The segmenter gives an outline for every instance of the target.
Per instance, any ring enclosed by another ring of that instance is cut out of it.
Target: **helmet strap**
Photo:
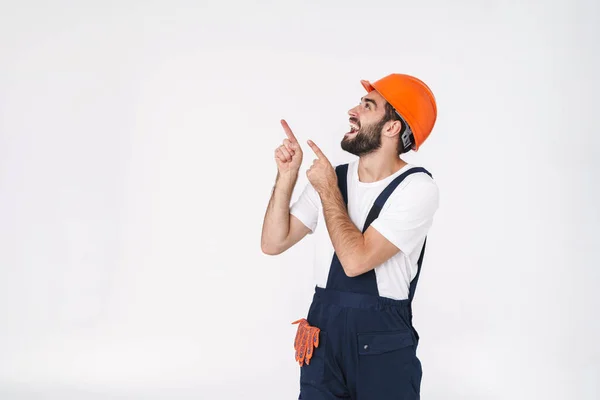
[[[410,151],[413,147],[415,142],[413,133],[410,127],[401,115],[396,111],[397,114],[400,118],[402,124],[402,128],[400,134],[400,138],[402,142],[403,148],[405,152]]]

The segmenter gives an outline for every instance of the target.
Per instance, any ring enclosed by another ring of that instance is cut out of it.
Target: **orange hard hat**
[[[435,123],[437,116],[437,108],[435,99],[433,94],[429,87],[423,82],[415,77],[404,74],[392,74],[372,83],[361,79],[361,83],[368,92],[375,90],[399,113],[409,126],[414,136],[414,141],[413,150],[417,151],[421,144],[427,139],[431,132]]]

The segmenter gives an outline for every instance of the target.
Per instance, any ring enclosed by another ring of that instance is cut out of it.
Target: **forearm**
[[[325,222],[335,251],[345,272],[349,276],[356,276],[358,267],[364,251],[364,237],[362,233],[354,224],[349,217],[342,195],[337,187],[333,187],[322,191],[320,194]]]
[[[286,240],[289,233],[290,223],[290,212],[289,208],[292,194],[297,180],[298,174],[282,175],[278,173],[275,185],[272,191],[271,197],[267,207],[266,213],[264,218],[261,241],[262,249],[268,251],[273,249]]]

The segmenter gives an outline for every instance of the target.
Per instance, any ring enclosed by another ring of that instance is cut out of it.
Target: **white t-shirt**
[[[429,175],[420,172],[409,175],[395,189],[386,202],[377,219],[370,225],[401,250],[375,269],[379,295],[398,300],[408,298],[410,283],[417,273],[417,263],[426,236],[433,222],[433,217],[439,206],[439,194],[437,185]],[[334,250],[323,216],[322,205],[319,195],[309,181],[298,199],[290,208],[290,212],[312,231],[308,234],[314,234],[316,248],[314,266],[315,284],[325,289]],[[362,232],[368,214],[376,199],[392,180],[416,165],[409,164],[390,176],[379,181],[368,183],[360,182],[358,178],[358,169],[359,159],[349,163],[347,180],[349,217],[358,229]]]

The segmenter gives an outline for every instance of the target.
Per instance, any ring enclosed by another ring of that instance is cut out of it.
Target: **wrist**
[[[273,188],[275,190],[281,190],[285,192],[291,192],[294,187],[298,177],[298,171],[294,172],[288,172],[282,173],[278,172],[275,184]]]
[[[329,202],[334,198],[335,194],[334,190],[338,188],[323,187],[318,190],[318,192],[323,202]]]
[[[278,171],[278,177],[286,178],[287,177],[291,177],[296,178],[299,174],[299,170],[288,170],[290,171],[282,172]]]

